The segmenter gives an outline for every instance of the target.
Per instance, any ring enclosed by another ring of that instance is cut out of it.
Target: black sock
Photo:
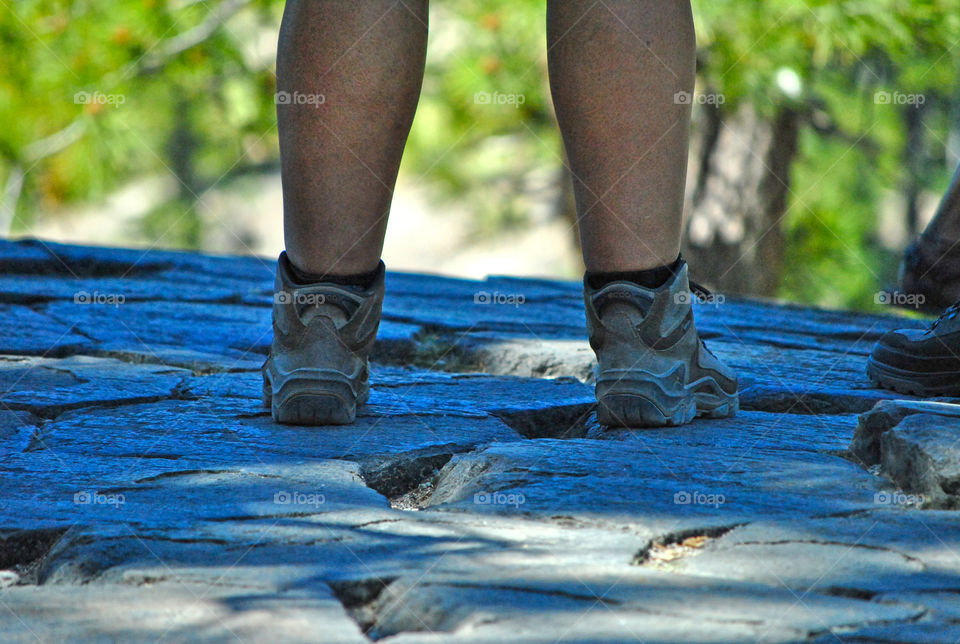
[[[614,281],[628,281],[646,288],[655,289],[664,285],[680,268],[682,264],[682,258],[679,254],[677,259],[671,264],[646,270],[615,272],[587,272],[587,281],[592,289],[598,289]]]
[[[385,269],[382,260],[374,270],[369,272],[349,275],[317,274],[303,271],[294,265],[284,253],[284,258],[290,274],[297,286],[307,286],[319,283],[330,283],[367,290],[373,286],[380,274]]]

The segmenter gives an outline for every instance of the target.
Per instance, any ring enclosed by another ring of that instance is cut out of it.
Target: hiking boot
[[[942,310],[960,298],[960,242],[952,242],[923,235],[905,250],[900,269],[900,292],[905,295],[914,297],[902,299],[912,308],[916,308],[929,313],[936,313]]]
[[[364,403],[369,396],[368,373],[368,358],[379,324],[384,293],[384,272],[382,263],[374,284],[367,291],[331,283],[322,283],[300,286],[293,281],[288,258],[282,253],[278,262],[273,310],[273,340],[269,356],[263,367],[263,388],[264,404],[270,406],[274,420],[281,423],[304,425],[336,425],[353,423],[357,405]]]
[[[960,300],[945,310],[928,330],[912,329],[891,331],[882,336],[874,347],[867,365],[867,375],[875,385],[903,393],[926,397],[935,396],[960,396]]]
[[[589,339],[598,359],[596,387],[598,422],[614,427],[648,427],[681,425],[701,416],[716,418],[733,416],[738,410],[737,376],[710,352],[699,337],[693,321],[692,300],[686,262],[658,289],[649,289],[627,281],[615,281],[593,290],[585,279],[585,299]]]

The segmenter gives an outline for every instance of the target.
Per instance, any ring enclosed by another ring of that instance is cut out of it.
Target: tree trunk
[[[797,150],[800,117],[796,111],[782,106],[772,121],[763,120],[748,103],[728,113],[720,106],[705,106],[695,120],[696,137],[688,185],[683,252],[690,264],[693,278],[720,292],[771,296],[775,293],[779,283],[784,248],[781,220],[786,211],[789,193],[789,171]]]

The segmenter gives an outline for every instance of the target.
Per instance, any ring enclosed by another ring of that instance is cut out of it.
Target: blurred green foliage
[[[274,39],[282,8],[281,0],[16,0],[1,0],[0,15],[0,177],[2,207],[14,210],[13,232],[27,232],[36,212],[101,197],[138,176],[172,171],[180,181],[180,195],[144,218],[143,229],[166,245],[196,246],[199,237],[194,196],[236,173],[277,162],[273,65],[262,44]],[[879,245],[876,233],[879,209],[894,193],[943,190],[956,162],[946,143],[955,131],[960,97],[957,70],[960,0],[694,0],[699,46],[698,85],[726,96],[726,111],[748,102],[768,117],[788,103],[805,113],[799,153],[793,167],[790,204],[783,223],[788,247],[781,295],[805,302],[869,309],[876,288],[894,277],[896,256]],[[471,206],[479,234],[526,221],[531,193],[555,190],[562,180],[562,147],[554,122],[547,83],[543,0],[450,0],[433,5],[431,47],[423,96],[404,162],[405,173],[427,186],[439,201],[454,200]],[[923,106],[877,103],[876,92],[922,95]],[[907,110],[922,109],[919,146],[908,147]],[[522,95],[522,104],[487,104],[478,94]],[[795,89],[783,87],[792,78],[800,81]]]
[[[16,203],[14,232],[27,230],[36,211],[100,197],[139,175],[172,171],[180,180],[181,194],[144,223],[166,245],[191,246],[196,240],[195,196],[232,170],[276,156],[273,61],[258,59],[251,47],[264,29],[274,30],[283,6],[274,0],[225,1],[217,5],[195,0],[19,0],[0,9],[0,118],[7,126],[0,129],[0,180],[8,183],[14,170],[26,172],[22,194]],[[216,28],[221,18],[229,18],[225,28]]]
[[[882,248],[877,239],[878,214],[893,192],[905,192],[909,183],[914,190],[943,193],[960,150],[948,151],[947,139],[955,129],[960,87],[955,49],[960,21],[960,3],[955,0],[923,0],[817,1],[714,2],[694,0],[698,36],[699,82],[725,95],[727,110],[746,100],[769,115],[786,102],[794,101],[808,116],[792,172],[791,197],[784,220],[787,249],[780,294],[789,299],[837,307],[871,308],[877,287],[894,284],[899,256]],[[778,88],[778,74],[791,69],[803,84],[799,97],[791,98]],[[907,148],[907,112],[920,109],[920,148]],[[896,104],[897,97],[919,96],[923,105]]]

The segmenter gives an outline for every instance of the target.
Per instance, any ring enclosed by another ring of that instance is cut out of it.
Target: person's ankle
[[[682,256],[678,255],[672,263],[650,269],[629,271],[597,272],[586,271],[587,282],[592,289],[599,289],[614,281],[627,281],[649,289],[656,289],[661,287],[677,274],[683,264]]]
[[[384,265],[381,260],[375,269],[368,272],[349,274],[323,273],[314,273],[302,270],[294,264],[284,251],[281,261],[285,261],[291,278],[297,286],[308,286],[321,283],[331,283],[359,290],[369,290],[384,270]]]

